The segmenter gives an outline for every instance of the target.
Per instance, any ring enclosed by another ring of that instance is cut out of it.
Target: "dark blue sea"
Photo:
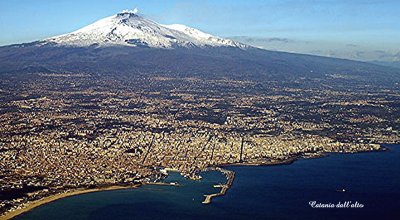
[[[331,154],[327,157],[315,159],[301,159],[290,165],[257,167],[245,166],[235,166],[226,168],[236,172],[236,177],[232,187],[224,197],[214,198],[211,204],[207,205],[202,204],[203,195],[219,191],[212,185],[226,181],[223,175],[216,171],[202,173],[203,178],[200,182],[187,180],[176,173],[172,173],[165,181],[178,181],[182,185],[178,187],[168,186],[155,186],[147,185],[137,189],[97,192],[65,198],[39,207],[16,218],[20,220],[31,219],[39,220],[54,219],[58,220],[103,219],[139,219],[143,220],[170,219],[248,219],[252,220],[259,219],[301,219],[312,220],[349,219],[353,220],[362,219],[396,220],[400,219],[400,145],[385,145],[391,150],[384,152],[349,154]],[[333,204],[335,208],[313,208],[308,204],[312,201],[325,204]],[[336,204],[350,202],[348,207],[337,208]],[[338,192],[343,188],[346,192]]]

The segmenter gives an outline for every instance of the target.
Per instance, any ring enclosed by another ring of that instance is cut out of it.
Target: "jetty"
[[[167,186],[180,186],[180,184],[176,182],[145,182],[143,184],[148,185],[152,185]]]
[[[214,185],[214,187],[219,188],[221,188],[220,192],[212,194],[204,195],[205,197],[204,201],[201,203],[206,204],[210,204],[212,200],[212,198],[225,195],[227,191],[232,185],[234,180],[235,174],[235,172],[221,168],[218,167],[214,169],[217,170],[221,172],[226,176],[227,180],[226,184],[220,184]]]

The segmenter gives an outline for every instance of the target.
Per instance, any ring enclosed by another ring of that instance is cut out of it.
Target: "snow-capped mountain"
[[[70,73],[112,74],[116,76],[141,74],[166,74],[173,77],[194,77],[252,80],[266,79],[273,80],[324,78],[337,80],[331,76],[340,75],[339,79],[364,80],[386,83],[397,83],[400,79],[398,72],[392,69],[371,64],[346,60],[265,50],[244,45],[231,40],[220,38],[183,25],[162,25],[138,15],[136,11],[124,11],[113,16],[107,17],[74,32],[34,42],[4,46],[0,47],[0,74],[43,73],[65,72]]]
[[[44,43],[55,43],[64,46],[76,46],[80,47],[85,46],[117,46],[115,45],[138,47],[165,48],[190,47],[221,47],[219,46],[229,47],[246,48],[246,45],[227,39],[220,38],[186,26],[177,24],[169,25],[162,25],[138,15],[136,10],[127,10],[109,17],[107,17],[71,33],[66,34],[46,39]]]

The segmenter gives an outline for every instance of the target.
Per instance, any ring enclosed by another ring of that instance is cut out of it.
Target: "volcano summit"
[[[46,43],[56,43],[57,45],[72,46],[91,46],[95,45],[102,46],[119,46],[146,47],[156,48],[197,47],[214,47],[223,46],[245,48],[245,45],[227,39],[223,39],[180,24],[166,25],[162,25],[138,15],[136,10],[131,11],[126,10],[120,13],[100,20],[92,24],[71,33],[51,38],[45,40]]]

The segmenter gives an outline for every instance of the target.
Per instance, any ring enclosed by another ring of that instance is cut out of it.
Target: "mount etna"
[[[34,42],[0,47],[0,73],[47,72],[84,72],[100,74],[132,74],[155,73],[166,75],[183,76],[198,76],[210,78],[261,79],[269,80],[311,78],[332,80],[343,79],[364,82],[375,82],[392,84],[399,82],[399,70],[363,62],[315,56],[263,50],[236,42],[232,40],[220,38],[186,26],[177,24],[169,25],[162,25],[138,15],[135,11],[124,11],[113,16],[107,17],[74,32]]]

